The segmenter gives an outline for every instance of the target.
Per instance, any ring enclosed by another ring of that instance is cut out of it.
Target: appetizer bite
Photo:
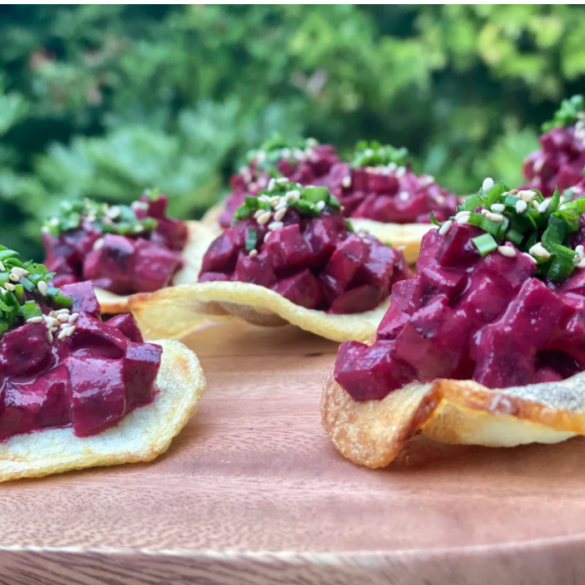
[[[582,95],[577,95],[563,101],[553,120],[542,126],[545,133],[538,139],[542,149],[534,152],[527,157],[523,166],[523,174],[529,182],[527,188],[536,188],[546,197],[552,196],[556,187],[562,192],[579,184],[579,194],[583,189],[583,171],[585,167],[585,102]]]
[[[59,215],[48,220],[44,225],[42,239],[46,255],[45,263],[48,269],[56,274],[52,282],[57,287],[90,279],[96,288],[96,293],[104,313],[118,313],[127,311],[128,296],[137,292],[150,292],[175,284],[196,281],[203,253],[216,234],[198,222],[184,222],[166,217],[167,197],[156,192],[146,192],[130,206],[99,203],[89,200],[63,203]]]
[[[533,442],[559,442],[575,434],[585,434],[585,198],[562,203],[558,191],[548,199],[535,190],[511,190],[486,178],[478,194],[466,198],[455,216],[424,236],[415,279],[398,282],[392,287],[392,302],[375,335],[367,343],[347,342],[340,347],[334,371],[324,390],[321,407],[323,425],[336,447],[353,462],[373,468],[390,464],[410,436],[420,430],[438,442],[509,446]]]
[[[404,148],[397,149],[390,145],[364,141],[357,144],[351,163],[338,163],[332,168],[327,181],[332,193],[340,201],[345,216],[351,218],[354,227],[372,234],[382,241],[403,248],[407,262],[414,262],[418,254],[421,238],[432,226],[428,217],[431,211],[438,220],[443,221],[456,212],[457,197],[439,186],[433,177],[425,174],[417,175],[413,172],[408,159],[408,151]]]
[[[343,218],[338,200],[324,187],[304,187],[285,178],[271,179],[267,189],[255,197],[247,196],[244,203],[234,214],[234,224],[214,241],[204,256],[198,284],[169,288],[150,294],[133,295],[130,302],[130,308],[146,336],[178,337],[190,331],[207,315],[217,318],[233,314],[257,325],[281,325],[289,322],[320,335],[336,340],[365,339],[374,332],[389,303],[389,292],[392,284],[410,276],[401,252],[364,233],[354,233],[350,223]]]
[[[214,223],[218,220],[220,226],[225,229],[231,225],[235,211],[243,204],[246,196],[255,196],[261,191],[266,189],[271,178],[286,177],[292,182],[304,185],[320,185],[328,174],[332,166],[339,161],[334,147],[330,145],[321,145],[312,137],[293,144],[287,144],[279,134],[263,143],[259,149],[250,151],[247,156],[248,165],[241,168],[238,174],[231,178],[230,183],[232,191],[218,207],[212,209],[206,216],[208,222]]]
[[[202,371],[193,353],[177,341],[145,343],[131,315],[119,315],[104,323],[100,319],[100,307],[90,282],[66,284],[60,290],[50,284],[52,276],[42,264],[20,261],[16,252],[0,245],[0,481],[29,477],[37,477],[74,469],[150,460],[167,450],[173,437],[181,430],[195,410],[206,385]]]

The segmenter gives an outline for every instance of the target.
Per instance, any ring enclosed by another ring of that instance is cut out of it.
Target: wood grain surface
[[[210,385],[199,411],[165,456],[152,463],[93,470],[0,485],[0,585],[60,584],[198,583],[208,585],[323,584],[358,585],[577,584],[585,583],[585,439],[574,439],[558,446],[531,446],[505,450],[444,446],[417,436],[392,466],[378,472],[356,467],[335,452],[321,427],[318,407],[321,387],[334,361],[337,345],[290,327],[267,329],[226,322],[196,333],[186,341],[199,355]]]

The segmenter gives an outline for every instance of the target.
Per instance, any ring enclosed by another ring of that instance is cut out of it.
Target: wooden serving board
[[[200,357],[210,385],[199,411],[165,456],[152,463],[82,471],[49,478],[0,485],[0,585],[61,584],[201,583],[207,585],[323,584],[354,585],[573,584],[585,583],[585,439],[574,439],[557,446],[531,446],[507,450],[444,446],[418,436],[389,469],[374,471],[354,466],[335,451],[321,427],[319,411],[320,389],[334,361],[337,345],[292,328],[262,329],[242,324],[220,324],[194,334],[187,341]]]

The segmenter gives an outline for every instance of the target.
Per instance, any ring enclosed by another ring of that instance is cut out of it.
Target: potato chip
[[[380,401],[356,401],[330,376],[324,388],[321,403],[322,423],[331,440],[341,453],[355,463],[372,468],[383,467],[392,462],[409,439],[420,430],[432,439],[449,444],[471,444],[495,447],[510,447],[530,443],[557,443],[578,434],[585,434],[585,371],[563,381],[542,383],[496,390],[489,389],[473,381],[441,380],[426,384],[414,382],[390,394]]]
[[[196,411],[207,384],[201,367],[194,353],[178,341],[155,341],[163,347],[162,359],[157,381],[160,390],[153,403],[136,409],[127,416],[116,426],[94,436],[82,438],[74,436],[72,428],[54,428],[27,434],[16,435],[0,443],[0,482],[22,478],[40,477],[72,470],[98,466],[106,466],[152,460],[167,450],[172,440],[181,430]]]
[[[218,234],[221,232],[221,228],[219,225],[219,220],[225,208],[225,200],[222,200],[207,210],[207,211],[201,219],[201,223],[210,228],[216,230]]]
[[[189,235],[187,243],[182,252],[185,263],[183,267],[173,278],[173,284],[185,284],[197,281],[204,254],[218,234],[218,232],[197,221],[190,221],[186,222],[189,229]],[[129,308],[128,304],[130,295],[123,296],[115,294],[105,290],[96,288],[95,292],[101,307],[104,314],[114,314],[128,312]]]
[[[290,323],[315,334],[339,342],[352,339],[365,340],[375,332],[390,303],[389,298],[375,309],[367,312],[354,314],[329,314],[323,311],[307,309],[293,303],[279,294],[265,287],[241,282],[205,282],[162,289],[153,293],[142,293],[131,296],[130,309],[145,337],[149,339],[160,337],[179,338],[189,333],[208,317],[213,320],[239,317],[255,325],[274,326]]]

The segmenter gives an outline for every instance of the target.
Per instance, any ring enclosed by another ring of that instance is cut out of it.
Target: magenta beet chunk
[[[104,323],[84,313],[80,313],[75,325],[75,329],[72,335],[66,338],[66,342],[64,346],[65,351],[73,352],[77,355],[87,357],[98,357],[118,359],[123,357],[129,342],[127,337],[114,327],[109,326],[107,322]]]
[[[126,355],[124,359],[123,376],[126,387],[126,393],[129,409],[133,407],[150,403],[154,399],[155,389],[155,381],[160,367],[161,361],[162,347],[154,344],[134,343],[131,342],[128,347]]]
[[[390,355],[391,342],[380,341],[371,346],[354,341],[343,343],[340,347],[335,365],[334,378],[350,395],[355,401],[383,399],[390,391],[400,388],[405,384],[415,379],[415,372],[409,365],[395,360]]]
[[[368,186],[370,190],[378,195],[384,195],[393,196],[398,192],[399,186],[399,182],[396,176],[392,174],[379,173],[369,173],[368,178]]]
[[[0,345],[0,355],[4,365],[4,371],[6,376],[18,378],[33,376],[49,366],[53,362],[52,349],[48,340],[46,326],[42,323],[26,323],[2,335]]]
[[[531,384],[542,383],[558,382],[563,380],[563,376],[557,371],[551,367],[544,366],[536,369],[530,382]]]
[[[305,269],[294,275],[279,281],[272,289],[295,304],[310,309],[316,309],[323,299],[323,294],[320,283],[313,275],[309,269]]]
[[[377,339],[386,340],[391,340],[395,338],[410,317],[408,309],[411,296],[417,284],[417,279],[411,280],[403,280],[398,282],[392,286],[391,303],[378,328],[377,335]]]
[[[359,269],[357,275],[358,282],[370,285],[379,289],[384,297],[388,295],[393,275],[395,263],[400,267],[401,254],[392,248],[381,243],[377,240],[372,238],[367,240],[370,245],[368,255]]]
[[[465,224],[454,223],[448,233],[444,238],[436,255],[436,259],[442,267],[463,268],[469,268],[480,260],[481,256],[471,239],[484,233],[479,228]]]
[[[75,435],[82,437],[96,434],[118,423],[126,412],[127,403],[123,373],[124,360],[109,359],[93,357],[83,357],[69,356],[64,362],[69,372],[72,386],[72,422]]]
[[[182,262],[180,253],[162,247],[143,239],[138,239],[135,244],[135,250],[134,269],[132,286],[133,290],[144,292],[152,292],[170,285],[174,274],[180,267]]]
[[[218,272],[207,272],[202,274],[199,278],[199,282],[205,282],[226,281],[231,281],[231,276],[227,274]]]
[[[331,301],[337,297],[347,289],[359,269],[369,254],[369,245],[358,236],[353,234],[338,246],[325,267],[320,276],[320,280],[324,284],[326,293],[328,297]]]
[[[132,342],[143,343],[143,337],[136,323],[130,314],[120,314],[111,318],[107,321],[107,325],[115,328]]]
[[[201,275],[207,272],[218,272],[231,273],[234,269],[240,247],[240,239],[237,226],[226,230],[214,240],[205,254],[202,263]]]
[[[312,251],[312,266],[319,268],[323,267],[328,261],[334,251],[338,241],[340,230],[344,230],[343,218],[325,213],[320,217],[308,223],[305,231],[304,236]]]
[[[83,282],[75,283],[66,285],[61,288],[61,293],[66,296],[70,297],[74,302],[70,311],[80,313],[85,312],[99,319],[101,315],[101,309],[98,301],[91,281],[85,281]]]
[[[416,262],[416,269],[417,273],[421,272],[426,266],[436,266],[436,254],[439,247],[443,241],[443,236],[439,234],[439,229],[432,229],[425,234],[422,238],[420,252]]]
[[[127,294],[132,292],[132,279],[135,263],[135,245],[132,240],[123,236],[108,234],[103,239],[104,243],[101,247],[89,253],[85,260],[83,274],[84,279],[99,282],[99,279],[104,278],[111,282],[111,291],[120,294]]]
[[[304,238],[300,231],[299,224],[291,224],[276,230],[267,237],[264,248],[270,256],[274,268],[278,273],[286,269],[294,269],[298,267],[310,265],[312,258],[312,252],[310,247]]]
[[[181,221],[172,219],[165,218],[163,219],[158,219],[156,231],[152,232],[150,239],[153,243],[161,244],[175,251],[182,251],[188,241],[189,232],[187,224]]]
[[[374,286],[365,284],[344,292],[335,298],[327,312],[331,314],[350,314],[363,312],[371,310],[375,308],[380,304],[382,295],[381,291]]]
[[[544,347],[545,350],[555,350],[565,352],[570,355],[580,363],[582,369],[585,369],[585,299],[583,296],[571,293],[557,293],[557,302],[562,309],[563,313],[556,327]]]
[[[0,440],[15,434],[29,432],[39,428],[64,426],[69,423],[70,417],[71,384],[66,366],[60,365],[29,382],[23,383],[14,383],[8,380],[4,387],[4,393],[0,400],[4,405],[4,409],[0,408]]]
[[[142,194],[138,200],[144,203],[147,203],[148,206],[147,213],[148,216],[156,219],[161,219],[165,218],[168,202],[167,196],[163,195],[159,195],[153,198],[146,194]]]
[[[466,327],[467,316],[461,312],[456,312],[447,305],[448,300],[445,296],[440,296],[416,312],[404,326],[393,342],[391,349],[392,357],[411,365],[417,372],[416,378],[424,382],[445,377],[450,377],[458,368],[467,344]]]
[[[472,348],[472,354],[476,361],[473,379],[491,388],[501,388],[511,386],[528,384],[534,375],[536,353],[547,341],[563,313],[563,308],[557,301],[556,295],[543,283],[535,278],[528,278],[522,287],[518,295],[510,304],[507,310],[498,321],[486,326],[475,336]]]
[[[255,284],[269,288],[273,286],[277,280],[271,262],[273,258],[267,255],[264,250],[256,256],[250,256],[242,251],[239,256],[235,271],[235,280],[243,282]]]

